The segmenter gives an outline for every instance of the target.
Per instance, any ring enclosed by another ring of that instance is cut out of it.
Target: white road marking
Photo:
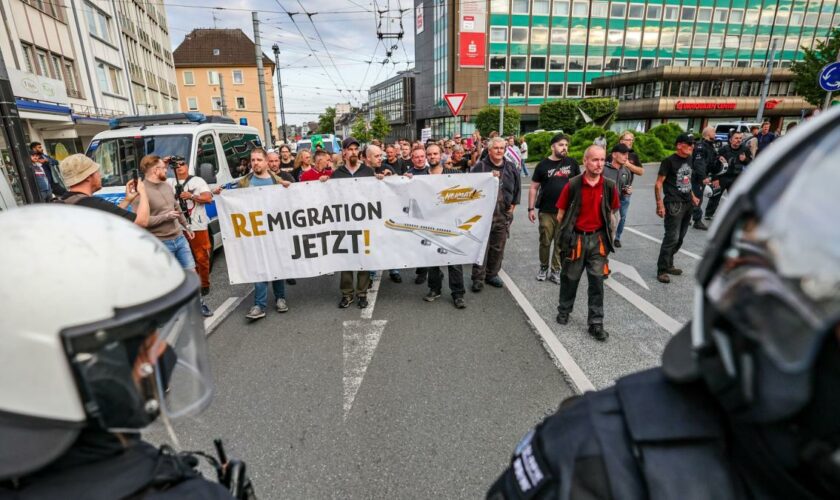
[[[609,267],[613,275],[614,274],[622,274],[636,283],[648,291],[650,289],[640,274],[634,266],[609,258]]]
[[[206,336],[209,336],[253,291],[253,287],[249,292],[240,297],[230,297],[223,302],[220,306],[213,311],[215,315],[204,319],[204,324]]]
[[[342,418],[346,421],[353,404],[356,395],[363,381],[367,368],[371,361],[388,320],[374,320],[370,321],[358,320],[350,320],[343,323],[343,381],[344,389],[343,406],[344,412]]]
[[[627,300],[634,306],[655,322],[673,334],[677,333],[681,328],[682,324],[620,283],[613,279],[606,279],[605,284]]]
[[[362,310],[361,315],[361,319],[371,319],[373,314],[374,309],[378,293],[378,290],[381,283],[381,278],[383,273],[381,271],[376,273],[376,274],[372,281],[372,285],[367,294],[367,298],[369,303],[368,307]]]
[[[630,227],[625,227],[625,230],[631,232],[649,240],[659,243],[661,246],[662,240],[656,238],[647,234]],[[700,260],[701,256],[683,249],[680,249],[679,252],[692,258],[696,260]]]
[[[579,394],[595,390],[595,386],[589,379],[546,323],[505,271],[501,270],[499,274],[509,291],[526,315],[543,341],[543,343],[549,354],[566,374],[570,380],[575,391]]]

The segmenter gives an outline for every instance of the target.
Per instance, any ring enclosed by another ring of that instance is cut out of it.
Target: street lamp
[[[271,47],[274,54],[275,62],[275,69],[277,77],[277,81],[279,98],[281,121],[281,131],[284,143],[288,144],[283,99],[283,93],[279,61],[279,47],[276,43]]]

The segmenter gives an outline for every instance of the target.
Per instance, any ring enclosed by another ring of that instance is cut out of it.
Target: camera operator
[[[169,165],[174,168],[176,178],[168,178],[167,181],[174,189],[180,208],[188,223],[188,229],[193,233],[193,237],[187,240],[196,264],[196,269],[201,281],[201,296],[209,295],[210,287],[210,259],[212,247],[208,229],[209,221],[205,205],[212,202],[212,194],[207,183],[200,177],[189,174],[189,168],[184,158],[179,156],[169,157]],[[209,309],[205,312],[206,304],[202,309],[203,314],[209,316]]]

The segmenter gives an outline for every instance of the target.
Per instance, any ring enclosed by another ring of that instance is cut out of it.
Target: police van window
[[[93,161],[100,165],[100,170],[103,186],[116,185],[119,183],[119,161],[117,140],[112,139],[110,140],[101,140],[92,142],[88,149],[87,154]]]
[[[225,133],[219,132],[219,136],[227,162],[228,167],[230,171],[230,175],[234,178],[238,177],[237,168],[241,159],[245,158],[246,160],[250,160],[250,150],[254,148],[262,146],[259,136],[255,134],[231,133]]]
[[[219,164],[216,146],[214,138],[212,134],[205,134],[198,139],[198,148],[196,165],[193,166],[195,172],[199,172],[199,167],[203,164],[211,164],[213,167],[213,172],[214,176],[218,174],[219,168]]]
[[[86,154],[101,166],[102,186],[123,186],[131,176],[131,172],[139,167],[140,161],[144,155],[153,154],[163,157],[170,156],[180,156],[189,157],[191,139],[190,135],[165,135],[161,136],[148,136],[100,139],[91,143]]]

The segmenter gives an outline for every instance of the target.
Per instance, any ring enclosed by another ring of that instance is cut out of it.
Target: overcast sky
[[[367,92],[373,84],[383,81],[409,66],[414,67],[414,28],[413,2],[408,0],[165,0],[173,51],[188,33],[197,28],[239,28],[253,41],[254,35],[251,11],[257,11],[261,24],[261,44],[266,55],[273,59],[272,44],[277,43],[280,48],[280,64],[287,124],[301,124],[314,119],[328,106],[341,102],[350,102],[356,106],[367,101]],[[405,34],[402,41],[391,40],[379,41],[377,35],[378,11],[383,11],[383,32],[399,32],[400,9],[408,9],[401,14]],[[386,58],[386,50],[397,44],[389,63],[381,64]],[[292,20],[286,12],[297,13]],[[305,12],[316,13],[310,17]]]

